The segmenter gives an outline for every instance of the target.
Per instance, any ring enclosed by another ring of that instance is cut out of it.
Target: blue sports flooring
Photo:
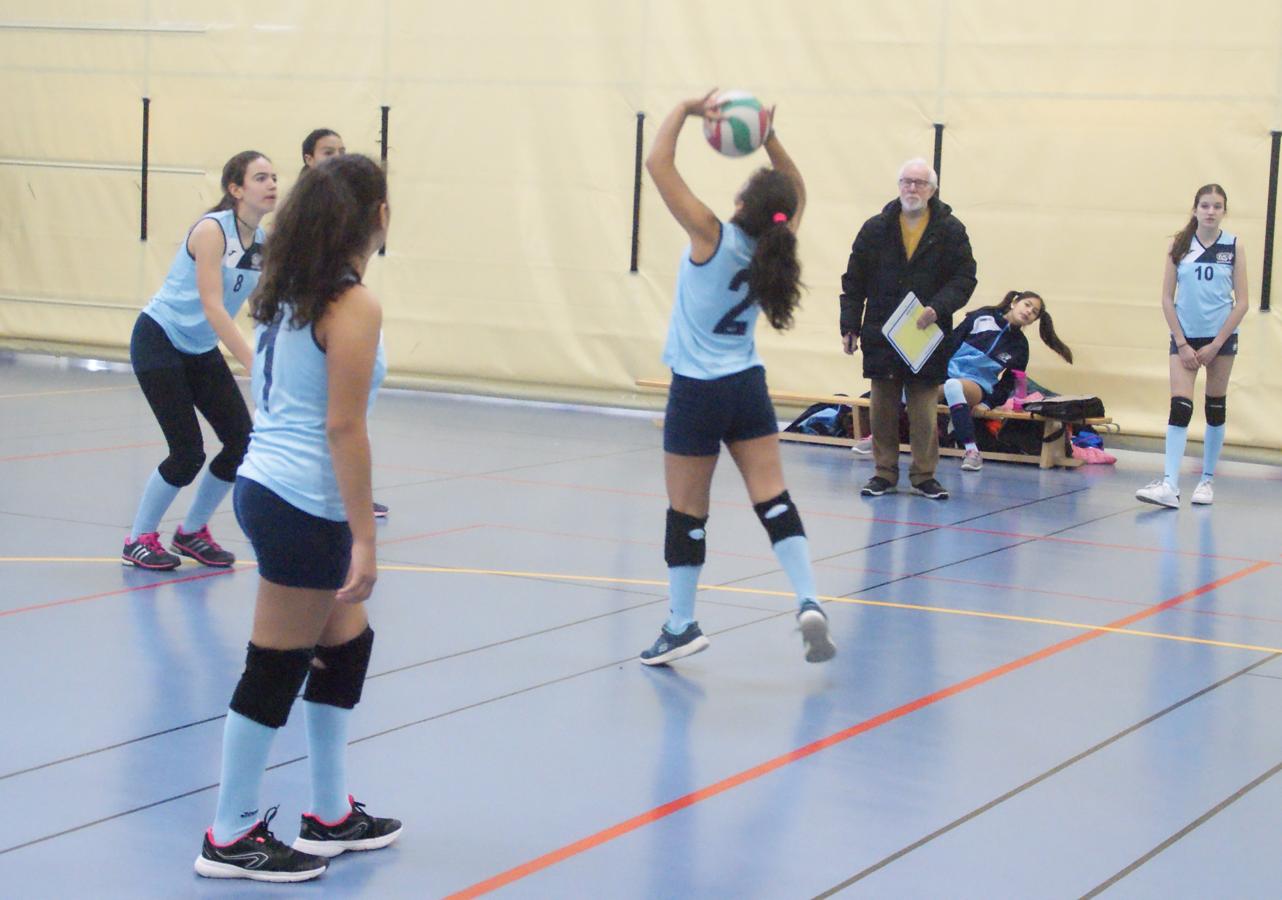
[[[321,880],[294,886],[205,881],[191,871],[215,803],[223,714],[242,665],[257,575],[227,503],[212,521],[213,534],[247,563],[227,573],[187,563],[171,574],[122,568],[117,557],[143,483],[164,453],[160,434],[127,368],[0,355],[0,668],[5,686],[0,754],[0,895],[25,898],[310,896],[607,898],[1014,897],[1275,897],[1282,874],[1277,842],[1282,806],[1281,470],[1225,463],[1213,507],[1168,511],[1136,504],[1132,493],[1160,468],[1159,456],[1124,453],[1118,466],[1059,471],[993,463],[973,474],[944,459],[938,475],[954,496],[943,504],[912,496],[857,497],[872,462],[840,449],[785,444],[784,469],[805,523],[839,654],[829,665],[805,664],[789,591],[728,457],[717,470],[698,617],[713,646],[669,669],[647,670],[635,661],[665,618],[661,433],[651,415],[386,390],[373,416],[375,498],[392,508],[380,531],[380,579],[369,608],[377,636],[370,678],[352,724],[351,791],[375,813],[405,820],[404,838],[388,850],[338,857]],[[261,805],[280,805],[273,829],[290,841],[309,794],[302,717],[297,709],[274,747]],[[185,491],[161,528],[166,541],[190,502]],[[1187,459],[1186,497],[1199,461]]]

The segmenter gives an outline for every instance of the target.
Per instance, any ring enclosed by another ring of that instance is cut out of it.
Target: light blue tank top
[[[747,274],[756,243],[733,223],[722,223],[719,243],[712,257],[701,265],[691,261],[689,247],[683,256],[677,280],[674,305],[662,360],[674,373],[695,379],[710,380],[737,373],[762,364],[756,349],[754,332],[760,308],[748,295]]]
[[[286,323],[255,327],[256,350],[252,372],[252,398],[256,406],[250,445],[238,473],[266,487],[292,505],[314,516],[334,521],[348,520],[335,475],[326,432],[328,401],[328,377],[325,352],[317,345],[312,327],[292,328]],[[372,410],[378,389],[386,374],[385,352],[381,333],[369,391],[367,411]]]
[[[219,339],[205,315],[197,286],[195,261],[187,248],[190,232],[178,249],[163,285],[143,311],[160,325],[176,349],[189,354],[202,354],[217,347]],[[248,247],[242,246],[236,225],[235,211],[230,209],[206,214],[196,224],[208,218],[218,222],[223,231],[225,243],[222,265],[224,306],[230,316],[234,317],[257,284],[260,276],[262,248],[265,237],[263,229],[257,228],[252,244]]]
[[[1233,276],[1235,261],[1236,236],[1223,231],[1214,244],[1208,247],[1203,245],[1194,234],[1188,251],[1177,266],[1176,313],[1185,337],[1200,338],[1214,338],[1230,314],[1233,302]]]

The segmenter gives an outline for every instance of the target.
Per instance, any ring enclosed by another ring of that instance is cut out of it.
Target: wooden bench
[[[1042,421],[1044,439],[1040,456],[995,452],[983,452],[984,460],[1023,463],[1036,463],[1043,469],[1058,467],[1074,468],[1082,465],[1083,461],[1072,456],[1066,450],[1067,441],[1062,435],[1056,438],[1051,437],[1063,428],[1063,422],[1022,411],[975,409],[971,411],[976,419]],[[834,395],[816,395],[771,391],[770,396],[775,403],[803,407],[818,403],[867,408],[871,405],[868,398]],[[832,437],[784,431],[780,433],[781,440],[852,447],[857,442],[855,438]],[[639,379],[635,382],[640,389],[667,392],[670,382],[662,380]],[[1114,431],[1112,419],[1108,416],[1086,419],[1084,423],[1098,430]],[[962,448],[940,447],[939,451],[942,456],[962,456],[964,452]],[[940,415],[948,415],[948,406],[940,404],[937,408]],[[909,444],[900,444],[900,452],[910,452]]]

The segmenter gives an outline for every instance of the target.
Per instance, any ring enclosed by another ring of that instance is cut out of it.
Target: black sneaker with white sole
[[[207,524],[193,532],[184,532],[181,526],[177,528],[170,547],[175,553],[192,558],[204,565],[217,568],[231,567],[235,562],[235,556],[229,551],[223,549],[212,537]]]
[[[228,879],[239,878],[270,882],[298,882],[318,877],[326,871],[329,861],[316,855],[297,851],[275,838],[267,826],[278,810],[274,806],[247,834],[225,845],[214,843],[212,829],[206,831],[201,852],[194,864],[195,872],[203,877]]]
[[[136,540],[126,539],[122,551],[122,564],[150,570],[167,571],[178,568],[181,564],[181,559],[176,555],[165,550],[159,539],[158,532],[140,534]]]
[[[945,500],[949,499],[949,493],[935,478],[930,478],[913,486],[914,493],[935,500]]]
[[[659,636],[651,647],[643,651],[639,657],[642,664],[651,666],[664,665],[681,658],[700,652],[708,647],[711,642],[704,636],[696,621],[691,623],[679,634],[672,634],[664,625]]]
[[[830,637],[827,616],[816,600],[807,599],[800,605],[797,617],[798,624],[801,631],[806,651],[805,658],[807,662],[816,663],[831,660],[836,654],[836,648]]]
[[[374,501],[372,505],[373,509],[373,514],[375,518],[387,518],[390,509],[385,505]]]
[[[880,496],[896,492],[896,485],[887,479],[880,476],[872,476],[863,486],[860,491],[861,496]]]
[[[373,817],[365,812],[364,805],[349,795],[348,800],[351,808],[347,816],[335,823],[326,823],[308,812],[301,816],[300,835],[293,843],[293,848],[304,853],[327,858],[336,856],[346,851],[365,851],[378,849],[388,846],[400,836],[404,826],[398,819]]]

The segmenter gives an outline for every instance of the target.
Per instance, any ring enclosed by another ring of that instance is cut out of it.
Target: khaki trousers
[[[899,431],[899,412],[901,396],[906,392],[912,458],[909,473],[910,484],[916,486],[934,477],[939,455],[937,421],[938,385],[903,379],[872,379],[870,416],[876,474],[893,484],[898,483]]]

